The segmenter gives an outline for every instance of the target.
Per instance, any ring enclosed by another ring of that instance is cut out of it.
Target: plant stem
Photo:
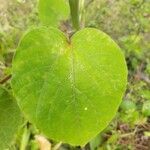
[[[79,30],[80,29],[79,16],[79,0],[69,0],[70,9],[72,21],[73,26],[75,30]]]
[[[11,77],[11,75],[6,76],[4,79],[3,78],[0,82],[0,84],[3,84],[7,82]]]
[[[79,19],[81,26],[81,28],[84,28],[85,24],[85,0],[80,0],[80,5],[79,3],[80,8],[80,12]]]
[[[21,145],[20,146],[20,150],[26,150],[26,147],[28,143],[30,136],[30,132],[28,128],[27,127],[26,125],[24,128],[24,131],[22,137]]]

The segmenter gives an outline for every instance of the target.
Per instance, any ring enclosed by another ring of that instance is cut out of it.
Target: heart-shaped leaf
[[[124,57],[120,49],[114,41],[106,34],[96,29],[86,28],[74,34],[69,42],[64,34],[60,31],[56,29],[40,27],[42,28],[34,29],[25,35],[18,48],[13,61],[13,74],[12,85],[14,93],[22,109],[30,121],[36,125],[44,134],[53,139],[69,143],[73,145],[83,145],[105,128],[114,116],[121,101],[126,86],[127,78],[127,70]]]
[[[0,87],[0,149],[3,150],[6,148],[8,148],[13,139],[15,134],[16,134],[18,128],[21,124],[21,114],[19,109],[16,103],[13,98],[4,88]]]
[[[67,0],[39,0],[39,17],[42,23],[47,26],[52,26],[56,27],[60,25],[60,21],[66,20],[69,15],[69,4]]]

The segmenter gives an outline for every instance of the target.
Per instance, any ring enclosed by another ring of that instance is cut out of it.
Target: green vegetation
[[[0,114],[0,141],[1,149],[4,149],[10,146],[10,144],[12,141],[16,132],[21,124],[21,114],[19,108],[16,103],[14,99],[5,89],[0,86],[0,109],[1,113]]]
[[[50,26],[58,27],[60,26],[60,22],[67,19],[69,15],[69,3],[65,0],[39,0],[38,9],[39,7],[39,17],[43,25]]]
[[[69,44],[64,34],[59,30],[52,28],[39,27],[31,30],[23,37],[14,57],[12,71],[12,82],[11,82],[15,97],[17,98],[19,105],[21,109],[32,123],[46,135],[50,138],[72,144],[73,145],[84,145],[93,137],[105,128],[114,116],[124,93],[126,87],[127,75],[126,63],[119,47],[112,41],[108,35],[96,29],[88,28],[83,29],[75,33],[71,38]]]
[[[109,34],[120,46],[125,55],[128,67],[128,84],[126,92],[117,114],[106,129],[89,142],[84,148],[78,147],[73,147],[67,144],[58,143],[49,138],[49,134],[45,143],[50,143],[49,146],[53,149],[63,149],[67,150],[72,149],[89,149],[93,150],[97,149],[102,150],[146,150],[150,149],[150,94],[150,26],[149,28],[150,20],[150,5],[149,0],[104,0],[85,0],[85,7],[80,7],[79,19],[81,23],[81,27],[95,27]],[[0,0],[1,3],[0,8],[0,84],[11,91],[10,81],[11,77],[11,72],[15,70],[12,66],[12,59],[22,36],[29,28],[40,26],[41,23],[38,18],[38,5],[36,0],[25,1],[23,0]],[[19,149],[23,150],[27,149],[36,150],[40,147],[42,149],[43,140],[38,136],[42,134],[38,129],[44,125],[45,129],[47,124],[43,120],[43,124],[38,123],[40,127],[37,129],[33,124],[29,123],[27,119],[34,119],[35,110],[31,116],[25,115],[24,122],[16,135],[9,149],[13,149],[14,150]],[[59,27],[67,36],[71,36],[73,33],[71,22],[71,16],[69,20],[60,21]],[[21,55],[23,60],[34,59],[29,55],[25,58],[26,54],[23,55],[21,53],[16,55]],[[20,107],[24,107],[24,105],[28,105],[35,101],[32,101],[25,104],[18,102]],[[23,94],[17,95],[20,98],[27,95],[26,89]],[[17,88],[21,88],[23,82],[18,82]],[[90,64],[94,63],[98,58],[92,58]],[[111,55],[112,62],[117,61],[117,56],[114,56],[114,61]],[[124,68],[119,67],[113,71],[119,71]],[[84,134],[84,130],[81,129],[83,138],[86,138]],[[93,132],[96,130],[94,121],[93,123]],[[35,89],[32,86],[28,92]],[[94,44],[97,45],[98,41],[94,40]],[[24,110],[23,112],[30,111],[30,107],[28,110]],[[85,117],[91,117],[90,113]],[[64,135],[66,130],[62,131]],[[45,104],[41,103],[40,107]],[[81,4],[84,0],[80,0]],[[43,62],[47,62],[44,58]],[[67,132],[65,136],[69,136]],[[4,138],[0,136],[0,140]],[[13,138],[11,134],[9,138]],[[40,44],[43,44],[42,39]],[[20,45],[18,49],[23,46]],[[16,58],[20,57],[14,57],[16,62]],[[2,129],[3,131],[8,129]],[[16,67],[15,63],[13,66]],[[64,36],[60,38],[65,38]],[[62,60],[63,62],[67,60]],[[24,72],[24,67],[22,71]],[[27,40],[29,44],[28,38]],[[8,125],[12,125],[8,123]],[[78,140],[80,140],[80,136]]]

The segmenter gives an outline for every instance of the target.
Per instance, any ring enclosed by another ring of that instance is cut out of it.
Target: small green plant
[[[118,45],[106,34],[98,29],[88,28],[80,29],[79,0],[69,0],[69,2],[62,0],[57,1],[53,0],[39,0],[39,18],[41,19],[42,25],[33,29],[31,29],[24,35],[19,44],[14,57],[12,65],[12,77],[11,84],[14,96],[16,99],[18,104],[26,119],[37,127],[45,135],[49,138],[59,141],[65,142],[74,145],[79,145],[83,146],[105,128],[115,115],[124,94],[127,82],[127,69],[125,59]],[[61,22],[69,15],[69,5],[73,28],[73,35],[68,37],[56,27],[59,27]],[[14,126],[15,130],[19,123],[17,121]],[[9,106],[2,105],[3,109]],[[5,95],[0,99],[5,100]],[[20,115],[11,113],[14,116]],[[7,141],[7,134],[6,136],[5,144]],[[5,134],[0,140],[4,139]],[[1,119],[0,126],[3,122]],[[12,136],[15,133],[11,133]]]

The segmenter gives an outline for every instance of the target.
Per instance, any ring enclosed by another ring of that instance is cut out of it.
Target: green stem
[[[30,132],[28,128],[27,127],[26,125],[24,128],[23,136],[22,134],[22,139],[20,147],[20,150],[26,150],[27,145],[30,137]]]
[[[81,26],[81,28],[84,28],[85,24],[85,0],[80,0],[80,6],[79,4],[80,8],[80,14],[79,19]]]
[[[79,0],[69,0],[70,9],[72,21],[73,26],[75,30],[79,30],[80,29],[79,16]]]

